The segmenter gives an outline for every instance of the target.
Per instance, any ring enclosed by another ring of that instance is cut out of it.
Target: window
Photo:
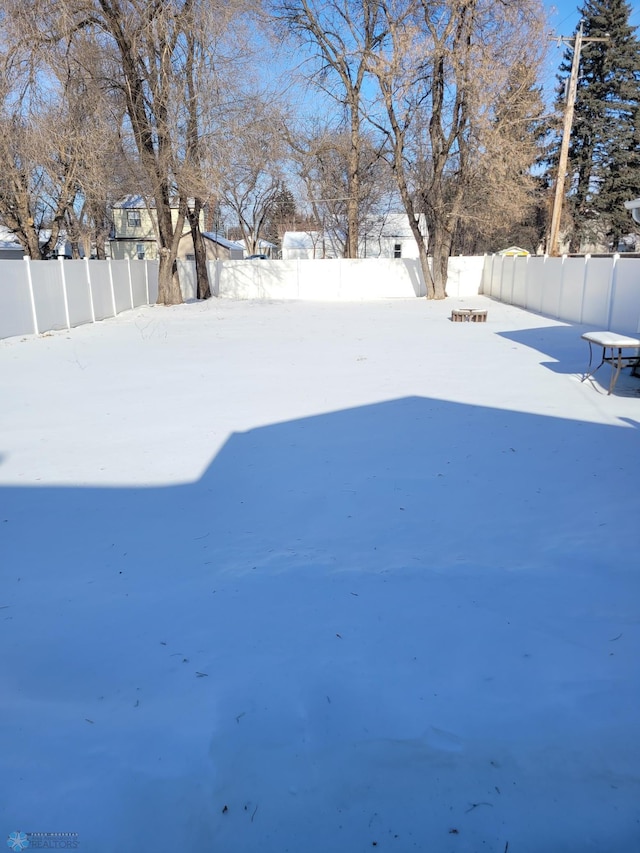
[[[136,245],[136,255],[137,259],[145,259],[145,247],[144,243],[139,243],[137,244]]]
[[[393,257],[397,259],[402,257],[402,244],[398,243],[394,243],[394,248]]]
[[[139,210],[127,210],[127,226],[137,228],[141,227],[141,214]]]

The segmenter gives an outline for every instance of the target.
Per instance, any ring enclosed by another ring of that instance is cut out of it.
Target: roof
[[[500,251],[497,254],[505,256],[529,256],[530,252],[526,250],[516,246],[512,246],[508,248]]]
[[[8,249],[21,248],[21,245],[16,238],[14,233],[4,225],[0,224],[0,247],[4,249]]]
[[[148,204],[142,196],[138,194],[136,195],[129,195],[111,205],[113,209],[145,209],[148,207],[156,207],[152,200]]]
[[[320,232],[316,231],[288,231],[283,234],[282,245],[282,249],[312,249],[317,243],[320,238]]]
[[[244,251],[244,247],[243,244],[236,241],[231,241],[216,232],[202,232],[203,237],[224,247],[231,249],[239,249]]]

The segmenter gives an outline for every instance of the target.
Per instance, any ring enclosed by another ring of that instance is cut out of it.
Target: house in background
[[[276,255],[277,246],[273,243],[264,239],[259,239],[257,242],[257,248],[255,253],[251,254],[249,252],[246,241],[243,239],[236,242],[243,247],[245,258],[275,259]]]
[[[507,248],[496,253],[499,255],[511,257],[529,257],[531,253],[529,251],[517,246],[511,246]]]
[[[27,254],[24,248],[10,230],[4,226],[0,224],[0,259],[23,259]],[[73,257],[73,247],[71,243],[67,238],[66,232],[62,231],[59,235],[55,245],[48,255],[48,259],[69,259]],[[41,229],[38,234],[41,250],[51,235],[51,231],[47,229]],[[84,257],[84,252],[82,246],[78,247],[80,257]]]
[[[379,218],[371,217],[362,223],[359,244],[359,258],[374,258],[417,259],[419,255],[418,246],[410,226],[407,214],[401,213],[392,213]],[[340,249],[335,245],[329,233],[320,231],[285,232],[282,243],[282,258],[286,260],[343,257]],[[419,225],[421,233],[426,237],[427,233],[425,216],[421,215]]]
[[[113,231],[109,242],[111,257],[116,260],[129,259],[149,259],[154,260],[158,258],[158,248],[154,220],[155,214],[140,195],[128,196],[112,206]]]
[[[241,260],[245,257],[245,253],[243,245],[237,242],[231,241],[220,235],[213,232],[202,232],[207,260]],[[184,234],[180,240],[178,251],[178,259],[190,261],[195,259],[195,255],[192,236],[190,232]]]
[[[323,258],[335,258],[340,256],[334,249],[328,236],[319,231],[288,231],[283,234],[281,249],[282,260],[318,259]]]
[[[396,258],[415,259],[419,257],[418,245],[414,236],[406,213],[388,213],[384,217],[367,219],[363,224],[363,232],[359,242],[359,248],[360,256],[364,258]],[[418,224],[421,234],[427,239],[426,217],[421,213]]]
[[[0,259],[22,259],[25,254],[25,250],[17,240],[12,232],[4,226],[0,224]]]
[[[138,259],[155,260],[159,258],[156,231],[156,217],[154,205],[147,203],[141,195],[130,195],[112,206],[113,232],[109,242],[112,259]],[[178,219],[178,205],[170,209],[174,227]],[[205,211],[202,210],[200,220],[200,226],[203,231],[205,227]],[[189,233],[189,225],[185,218],[183,234]]]

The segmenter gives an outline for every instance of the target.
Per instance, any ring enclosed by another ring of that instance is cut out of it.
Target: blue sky
[[[545,1],[548,12],[551,36],[571,36],[576,29],[579,19],[578,9],[584,4],[575,0],[557,0],[553,2]],[[562,59],[563,49],[551,46],[549,53],[548,70],[544,82],[545,94],[550,95],[555,85],[555,74]],[[640,29],[640,0],[627,1],[632,11],[629,22]]]

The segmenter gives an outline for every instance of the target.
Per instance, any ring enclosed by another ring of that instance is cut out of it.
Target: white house
[[[283,236],[281,250],[283,260],[334,258],[339,257],[328,236],[319,231],[287,231]]]
[[[24,248],[16,239],[13,233],[3,225],[0,225],[0,259],[22,259],[25,254]]]
[[[24,248],[18,241],[13,233],[3,225],[0,225],[0,259],[21,259],[27,254]],[[63,230],[59,235],[55,245],[48,256],[51,258],[72,258],[72,247],[71,243],[67,238],[66,234]],[[43,229],[38,233],[41,248],[50,237],[51,231],[47,229]],[[82,246],[79,246],[80,256],[84,256]]]
[[[419,257],[418,246],[410,226],[407,213],[391,213],[379,218],[370,217],[362,224],[359,242],[359,257],[364,258],[404,258],[415,259]],[[330,234],[319,231],[308,231],[304,232],[285,232],[282,243],[282,258],[286,260],[296,259],[335,258],[341,256],[338,248],[334,246]],[[420,231],[426,237],[427,233],[425,216],[421,213],[419,223]]]
[[[419,258],[418,246],[410,226],[408,215],[404,213],[390,213],[378,219],[370,218],[364,224],[364,232],[360,239],[360,256],[367,258],[408,258],[415,259]],[[426,239],[427,235],[426,219],[422,213],[419,219],[419,230]]]

